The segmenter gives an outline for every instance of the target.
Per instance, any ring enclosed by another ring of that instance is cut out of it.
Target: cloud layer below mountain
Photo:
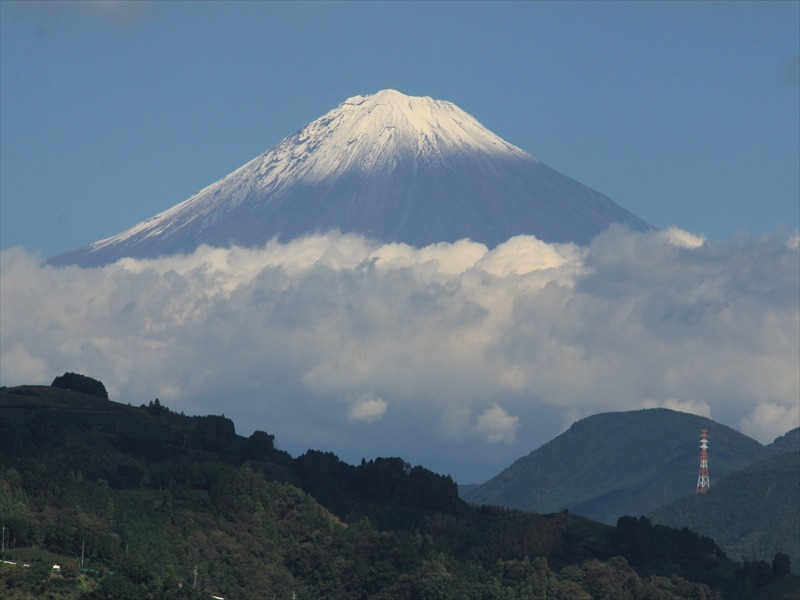
[[[350,461],[377,455],[396,455],[467,481],[482,481],[559,433],[574,420],[598,412],[663,406],[710,416],[766,443],[800,423],[800,266],[797,235],[710,243],[678,228],[650,234],[612,228],[587,247],[550,245],[528,236],[516,237],[492,250],[467,240],[417,249],[399,244],[379,245],[357,236],[326,234],[256,249],[202,247],[192,255],[137,261],[128,258],[103,268],[51,267],[19,247],[3,251],[0,266],[0,377],[2,384],[47,383],[66,370],[101,378],[114,400],[139,404],[155,399],[187,414],[223,413],[234,419],[240,434],[260,429],[276,434],[278,446],[297,454],[308,448],[331,450]]]

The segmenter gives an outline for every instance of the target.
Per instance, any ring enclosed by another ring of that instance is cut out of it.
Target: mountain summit
[[[410,96],[388,89],[369,96],[354,96],[240,168],[177,205],[121,233],[51,259],[51,264],[101,265],[128,256],[141,258],[194,250],[199,244],[257,246],[275,237],[283,241],[326,230],[357,233],[385,242],[402,242],[418,246],[467,238],[494,246],[517,234],[531,234],[544,241],[585,243],[615,222],[637,230],[649,229],[649,225],[599,193],[559,173],[489,131],[474,118],[450,102]]]

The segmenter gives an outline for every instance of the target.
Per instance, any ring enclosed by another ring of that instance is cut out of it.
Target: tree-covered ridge
[[[800,572],[800,452],[795,451],[772,456],[728,475],[715,484],[704,496],[688,495],[653,511],[649,515],[654,521],[672,526],[685,526],[714,538],[734,560],[770,560],[778,550],[787,554],[796,572]]]
[[[65,372],[63,375],[55,377],[50,386],[63,389],[72,390],[106,399],[109,398],[108,393],[103,383],[90,377],[72,372]]]
[[[496,504],[533,511],[548,512],[564,507],[575,513],[610,524],[625,514],[641,515],[695,490],[699,451],[698,436],[701,429],[709,429],[710,443],[709,459],[712,482],[737,469],[769,455],[767,448],[738,432],[704,417],[660,408],[617,413],[604,413],[591,416],[574,423],[566,432],[517,461],[494,478],[466,494],[464,498],[471,502]]]
[[[8,560],[31,560],[31,568],[4,564],[0,569],[0,598],[208,598],[212,593],[227,598],[422,598],[700,598],[737,597],[735,589],[757,589],[794,578],[744,568],[726,559],[712,541],[691,532],[643,526],[610,527],[562,512],[548,515],[468,505],[459,500],[453,480],[395,458],[379,458],[350,466],[328,452],[310,451],[296,459],[275,448],[273,436],[260,431],[247,438],[237,435],[231,421],[222,416],[191,417],[174,413],[157,401],[135,408],[68,390],[29,386],[0,390],[0,512]],[[50,576],[53,555],[64,565],[61,575]],[[30,557],[46,557],[47,562],[34,562]],[[85,572],[78,566],[83,551]]]
[[[789,452],[800,452],[800,427],[796,427],[773,441],[772,443],[768,445],[768,449],[774,454],[783,454]]]

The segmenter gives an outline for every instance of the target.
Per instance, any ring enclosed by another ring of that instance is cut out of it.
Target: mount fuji
[[[544,241],[585,244],[615,222],[637,231],[653,228],[600,193],[556,171],[496,135],[454,104],[426,97],[414,97],[389,89],[371,95],[352,97],[238,169],[179,204],[116,235],[49,259],[50,264],[104,265],[124,257],[148,258],[167,254],[191,252],[200,245],[258,247],[274,237],[281,241],[330,230],[357,233],[382,242],[401,242],[420,247],[437,242],[453,242],[466,237],[493,247],[517,234],[531,234]]]

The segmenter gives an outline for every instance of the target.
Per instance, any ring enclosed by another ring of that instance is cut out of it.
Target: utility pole
[[[706,494],[710,489],[710,484],[708,468],[708,429],[702,429],[700,435],[700,464],[696,490],[696,494]]]

